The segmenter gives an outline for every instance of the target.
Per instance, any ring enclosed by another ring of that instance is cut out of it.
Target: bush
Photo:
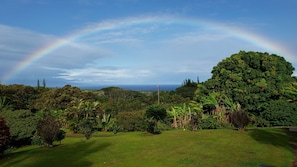
[[[91,137],[91,136],[94,132],[94,122],[95,122],[94,120],[90,120],[90,119],[85,118],[81,120],[79,124],[79,133],[83,134],[88,141]]]
[[[56,142],[57,141],[61,143],[61,141],[65,138],[66,134],[66,132],[65,131],[60,129],[56,138]]]
[[[121,125],[121,130],[124,131],[144,131],[145,129],[144,123],[145,121],[144,116],[143,118],[144,112],[142,111],[136,111],[132,112],[132,111],[130,112],[119,112],[116,117],[117,122]]]
[[[47,146],[51,147],[54,141],[56,141],[58,136],[60,132],[60,123],[57,121],[56,121],[55,117],[49,114],[45,114],[43,118],[38,122],[37,131],[37,135],[41,137],[41,138]]]
[[[148,132],[154,134],[160,134],[161,132],[159,128],[158,127],[158,121],[164,120],[166,118],[167,114],[166,110],[163,106],[157,105],[153,105],[149,107],[148,107],[145,113],[145,117],[146,117],[148,123],[147,126],[148,126],[147,129]]]
[[[236,110],[238,111],[234,111],[230,113],[230,120],[231,124],[232,124],[237,128],[239,129],[237,130],[244,130],[247,125],[249,124],[250,120],[250,119],[247,112],[245,112],[241,110]]]
[[[10,137],[11,139],[10,134],[9,127],[7,126],[5,121],[4,118],[0,117],[0,154],[4,154],[2,153],[7,149],[10,142]]]
[[[199,129],[217,129],[219,126],[219,124],[216,119],[211,116],[207,117],[209,118],[202,119],[200,124],[198,126]]]

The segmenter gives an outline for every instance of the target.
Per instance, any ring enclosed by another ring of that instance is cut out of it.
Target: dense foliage
[[[63,139],[65,135],[61,128],[67,129],[74,133],[82,133],[88,140],[95,131],[111,131],[115,134],[119,131],[147,131],[151,133],[159,133],[164,129],[187,129],[191,130],[225,128],[235,128],[244,129],[249,124],[256,127],[275,126],[288,126],[297,125],[297,77],[292,76],[294,67],[282,57],[274,54],[240,51],[239,53],[232,55],[218,63],[212,70],[212,77],[204,82],[194,81],[187,79],[174,91],[137,91],[127,90],[116,87],[109,87],[98,90],[85,90],[69,85],[59,88],[46,88],[45,81],[41,87],[38,80],[36,87],[20,85],[0,85],[0,116],[4,117],[10,130],[11,140],[11,145],[16,147],[36,142],[40,138],[49,145],[54,141]],[[56,130],[46,129],[48,125]],[[44,117],[47,112],[50,116]]]
[[[161,133],[159,128],[158,125],[158,121],[164,120],[167,115],[166,109],[163,106],[159,105],[153,105],[148,107],[145,113],[145,116],[148,121],[148,125],[147,130],[149,133],[157,134]]]
[[[273,126],[296,126],[297,124],[297,107],[296,103],[291,103],[286,100],[273,100],[263,106],[264,110],[261,114],[260,117],[266,120]]]
[[[16,111],[9,110],[5,110],[0,113],[0,115],[4,117],[6,120],[7,124],[10,128],[10,133],[12,141],[11,145],[17,147],[29,144],[31,143],[31,139],[36,131],[38,120],[39,122],[40,117],[37,115],[28,110],[14,110]]]
[[[279,100],[283,95],[282,90],[286,84],[294,82],[292,76],[294,68],[291,63],[287,62],[284,58],[273,54],[271,55],[267,53],[254,52],[250,52],[240,51],[240,52],[229,57],[220,62],[213,68],[212,73],[212,77],[207,81],[204,84],[206,88],[209,92],[213,91],[222,93],[231,98],[242,105],[242,107],[249,111],[258,115],[262,110],[261,106],[266,103],[272,100]]]

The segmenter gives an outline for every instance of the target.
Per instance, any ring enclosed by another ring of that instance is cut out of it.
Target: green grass
[[[220,130],[203,130],[195,132],[187,131],[166,131],[159,135],[150,135],[142,132],[122,133],[115,135],[111,133],[100,132],[95,135],[88,141],[79,136],[71,136],[62,141],[63,144],[50,148],[31,146],[20,148],[5,156],[0,159],[0,166],[3,167],[28,167],[32,166],[53,167],[69,167],[67,166],[98,167],[105,166],[109,167],[114,166],[114,167],[125,166],[129,167],[133,166],[150,167],[177,166],[228,167],[246,167],[250,166],[254,167],[262,165],[281,167],[289,167],[291,163],[295,158],[289,143],[289,136],[287,130],[279,129],[256,129],[240,132],[233,130],[222,129]]]

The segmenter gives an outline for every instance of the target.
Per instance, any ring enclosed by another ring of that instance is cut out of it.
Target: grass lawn
[[[174,167],[179,166],[226,167],[256,167],[262,165],[280,167],[289,167],[292,162],[295,158],[290,145],[288,131],[284,129],[256,129],[240,132],[233,130],[224,129],[216,130],[203,130],[194,132],[188,131],[166,131],[159,135],[151,135],[141,132],[121,133],[114,135],[111,133],[99,132],[93,136],[89,141],[80,136],[75,136],[67,137],[63,140],[61,145],[50,148],[31,146],[20,148],[5,156],[0,159],[0,166],[3,167],[48,167],[69,167],[79,166],[86,167],[97,167],[112,166],[117,167],[122,166],[161,167],[165,166]]]

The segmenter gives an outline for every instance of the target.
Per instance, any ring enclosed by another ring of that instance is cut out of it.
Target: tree
[[[264,110],[258,107],[272,100],[280,99],[283,96],[281,92],[284,85],[293,82],[293,78],[292,76],[294,69],[291,63],[287,62],[284,58],[274,54],[263,53],[259,52],[249,52],[241,51],[219,62],[212,70],[212,77],[204,83],[205,87],[208,92],[220,92],[231,98],[235,102],[239,103],[249,112],[251,112],[257,115]]]
[[[10,142],[11,136],[10,138],[10,134],[9,127],[7,126],[5,121],[4,118],[0,117],[0,154],[4,154],[3,153],[7,148]]]
[[[40,82],[38,78],[37,83],[37,87],[39,90],[40,86]]]
[[[59,135],[60,131],[60,127],[61,127],[59,122],[57,121],[56,121],[55,117],[48,113],[43,116],[43,118],[38,122],[37,131],[37,135],[41,137],[41,139],[48,145],[46,146],[52,147],[54,141],[58,140]]]
[[[176,93],[180,95],[185,98],[188,98],[192,100],[194,96],[195,92],[197,88],[197,83],[189,79],[186,79],[183,83],[181,87],[176,88]]]
[[[157,134],[161,133],[158,127],[158,121],[163,120],[164,120],[167,115],[166,109],[163,106],[159,105],[153,105],[148,107],[145,113],[145,117],[147,118],[148,122],[148,126],[147,131],[150,133]]]
[[[43,81],[43,88],[46,88],[46,82],[44,78]]]

